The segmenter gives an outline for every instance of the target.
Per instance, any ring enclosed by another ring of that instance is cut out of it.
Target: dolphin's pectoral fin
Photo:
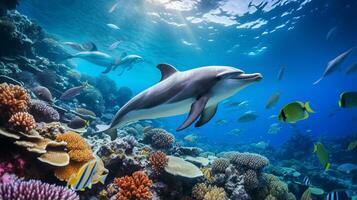
[[[102,73],[104,74],[109,73],[112,69],[113,65],[111,65],[107,67]]]
[[[191,125],[201,114],[203,111],[209,98],[207,96],[203,96],[199,98],[191,105],[191,108],[189,114],[187,118],[184,122],[176,131],[179,131],[184,129]]]
[[[159,81],[163,81],[164,80],[170,76],[178,71],[176,68],[171,65],[167,64],[159,64],[158,66],[157,64],[157,68],[161,71],[161,80]]]
[[[205,124],[211,120],[213,118],[217,111],[218,105],[216,104],[204,109],[198,122],[196,122],[195,127],[199,127]]]

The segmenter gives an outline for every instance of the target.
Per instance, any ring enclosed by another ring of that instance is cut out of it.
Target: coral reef
[[[19,112],[14,114],[13,114],[9,120],[9,123],[12,129],[15,130],[23,132],[29,132],[36,127],[35,121],[33,117],[33,116],[26,112]]]
[[[265,157],[258,154],[250,153],[236,153],[231,156],[230,160],[234,165],[241,166],[256,170],[260,170],[261,169],[269,164],[269,160]]]
[[[25,89],[21,86],[4,83],[3,83],[1,84],[0,85],[0,110],[5,116],[9,116],[15,113],[20,112],[26,111],[30,98],[30,97]]]
[[[115,178],[114,180],[114,184],[118,186],[120,189],[119,194],[118,192],[116,200],[147,200],[152,198],[152,194],[150,191],[150,187],[152,186],[152,182],[149,178],[144,172],[140,171],[137,171],[132,174],[132,176],[127,176],[119,178]]]
[[[150,155],[149,160],[150,163],[156,173],[159,174],[162,172],[167,165],[168,163],[168,158],[167,158],[165,153],[161,151],[157,151]]]
[[[167,156],[168,158],[168,163],[166,167],[165,166],[165,171],[170,174],[174,176],[178,176],[187,179],[193,179],[198,178],[203,176],[203,174],[201,170],[197,167],[191,163],[184,160],[178,157],[172,156]]]
[[[43,101],[39,100],[31,100],[29,106],[29,113],[33,115],[37,123],[38,122],[45,122],[47,123],[59,121],[60,117],[59,113],[53,108]]]
[[[229,165],[230,164],[228,159],[222,158],[221,158],[214,160],[214,162],[212,164],[212,172],[215,173],[224,173],[226,169]]]
[[[313,145],[313,141],[310,135],[298,133],[294,133],[284,144],[279,152],[279,157],[282,159],[296,159],[298,160],[306,158],[310,155],[311,155]]]
[[[144,129],[144,136],[143,141],[148,144],[151,144],[154,148],[163,149],[167,149],[171,147],[172,147],[173,144],[175,139],[173,135],[169,133],[165,130],[160,128],[150,128],[148,127]]]
[[[226,200],[226,194],[223,188],[217,187],[215,186],[213,187],[205,194],[203,199],[206,200]]]
[[[13,183],[4,184],[0,184],[0,195],[1,199],[7,199],[28,200],[34,200],[32,199],[41,200],[79,200],[79,196],[74,192],[64,187],[49,184],[36,180],[31,180],[27,181],[17,181]]]

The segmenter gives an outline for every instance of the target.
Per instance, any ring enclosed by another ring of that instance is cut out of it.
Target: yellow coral
[[[216,179],[216,178],[212,173],[212,172],[211,168],[201,168],[201,170],[203,174],[205,179],[210,183],[214,182]]]
[[[226,194],[223,188],[217,187],[215,186],[211,188],[204,196],[204,200],[226,200]]]
[[[209,190],[210,188],[204,183],[199,183],[195,185],[192,189],[192,196],[197,200],[203,200],[205,195]]]
[[[56,141],[64,141],[68,144],[66,146],[69,151],[69,153],[71,160],[79,162],[85,162],[90,160],[94,158],[91,148],[84,138],[82,137],[78,134],[70,131],[63,134],[58,134],[56,137]]]

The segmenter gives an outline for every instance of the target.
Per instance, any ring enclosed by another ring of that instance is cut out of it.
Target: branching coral
[[[93,155],[91,148],[84,138],[78,134],[70,131],[63,134],[58,134],[56,137],[56,141],[61,142],[59,141],[63,141],[67,143],[66,147],[68,148],[70,157],[71,160],[79,162],[85,162],[90,160],[94,158]]]
[[[284,182],[280,181],[277,177],[271,174],[263,174],[262,177],[265,181],[264,187],[260,188],[259,187],[259,191],[256,195],[256,198],[261,198],[261,199],[265,198],[267,200],[274,200],[272,199],[279,200],[296,200],[295,196],[291,193],[288,191],[288,187],[287,186]]]
[[[150,155],[149,159],[150,163],[152,166],[154,170],[157,174],[160,174],[164,169],[167,166],[168,162],[168,158],[167,158],[165,153],[161,151],[158,151]]]
[[[33,115],[37,122],[48,122],[46,123],[52,122],[59,121],[60,117],[59,113],[53,108],[48,105],[44,101],[36,100],[31,100],[29,106],[29,113],[31,113]]]
[[[192,189],[192,196],[197,200],[203,200],[206,193],[209,191],[210,187],[209,187],[204,183],[199,183],[195,185]]]
[[[226,169],[229,165],[230,164],[228,159],[222,158],[221,158],[214,160],[214,162],[212,164],[212,172],[215,173],[224,173]]]
[[[249,168],[250,169],[259,170],[268,165],[269,164],[269,160],[265,157],[258,154],[250,153],[236,153],[232,155],[231,156],[230,161],[235,165],[236,165]]]
[[[25,89],[21,86],[4,83],[0,84],[0,111],[4,114],[9,115],[13,114],[17,112],[21,112],[26,110],[30,99],[30,97]]]
[[[0,184],[0,199],[6,199],[27,200],[50,200],[48,199],[55,200],[79,200],[78,195],[73,191],[61,186],[52,185],[35,180],[28,181],[18,181],[14,183],[8,184]]]
[[[19,112],[14,114],[13,114],[9,120],[9,123],[12,129],[13,128],[15,130],[27,133],[36,127],[36,123],[33,117],[33,116],[26,112]]]
[[[119,178],[115,178],[114,180],[114,184],[118,186],[120,190],[116,197],[117,197],[117,200],[147,200],[152,198],[152,194],[150,191],[150,187],[152,186],[152,182],[144,172],[140,171],[137,171],[132,174],[132,176],[127,176]]]
[[[256,188],[257,186],[258,188],[259,182],[257,173],[253,170],[250,169],[248,170],[244,173],[244,185],[247,190],[251,190]]]

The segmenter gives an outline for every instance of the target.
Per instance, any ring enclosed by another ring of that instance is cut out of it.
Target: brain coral
[[[26,110],[30,99],[30,97],[25,89],[21,86],[4,83],[0,84],[0,111],[5,114],[9,115],[13,114],[17,112],[21,112]]]
[[[227,169],[230,163],[228,159],[223,158],[219,158],[219,159],[214,160],[212,164],[212,172],[215,173],[224,173],[226,169],[226,167]]]
[[[31,113],[34,117],[37,122],[44,122],[48,123],[52,122],[59,121],[60,117],[59,113],[53,108],[43,101],[39,100],[31,100],[29,106],[29,113]]]
[[[132,174],[132,176],[127,176],[119,178],[115,178],[114,180],[114,184],[118,186],[120,190],[117,194],[117,200],[147,200],[152,199],[152,194],[150,191],[150,187],[152,186],[152,182],[149,178],[144,172],[140,171],[137,171]]]
[[[243,167],[245,167],[256,170],[260,170],[261,169],[269,164],[269,160],[265,157],[258,154],[250,153],[236,153],[232,155],[231,156],[230,160],[232,164],[237,165]]]
[[[9,120],[9,123],[12,129],[13,128],[15,130],[27,133],[36,127],[36,123],[33,117],[33,116],[26,112],[19,112],[14,114],[13,114]]]
[[[93,153],[90,146],[83,137],[78,134],[70,131],[63,134],[60,134],[56,135],[56,141],[61,142],[59,141],[63,141],[67,143],[66,147],[67,147],[69,151],[69,155],[71,159],[71,160],[79,162],[85,162],[90,160],[94,158]]]
[[[40,181],[34,180],[28,181],[18,181],[14,183],[6,184],[0,184],[0,199],[29,200],[50,200],[48,199],[55,200],[79,200],[78,195],[74,192],[64,187],[44,183]]]
[[[165,153],[161,151],[157,151],[150,155],[149,159],[150,163],[152,166],[154,170],[157,174],[161,173],[167,165],[168,163],[168,158],[167,158]]]

